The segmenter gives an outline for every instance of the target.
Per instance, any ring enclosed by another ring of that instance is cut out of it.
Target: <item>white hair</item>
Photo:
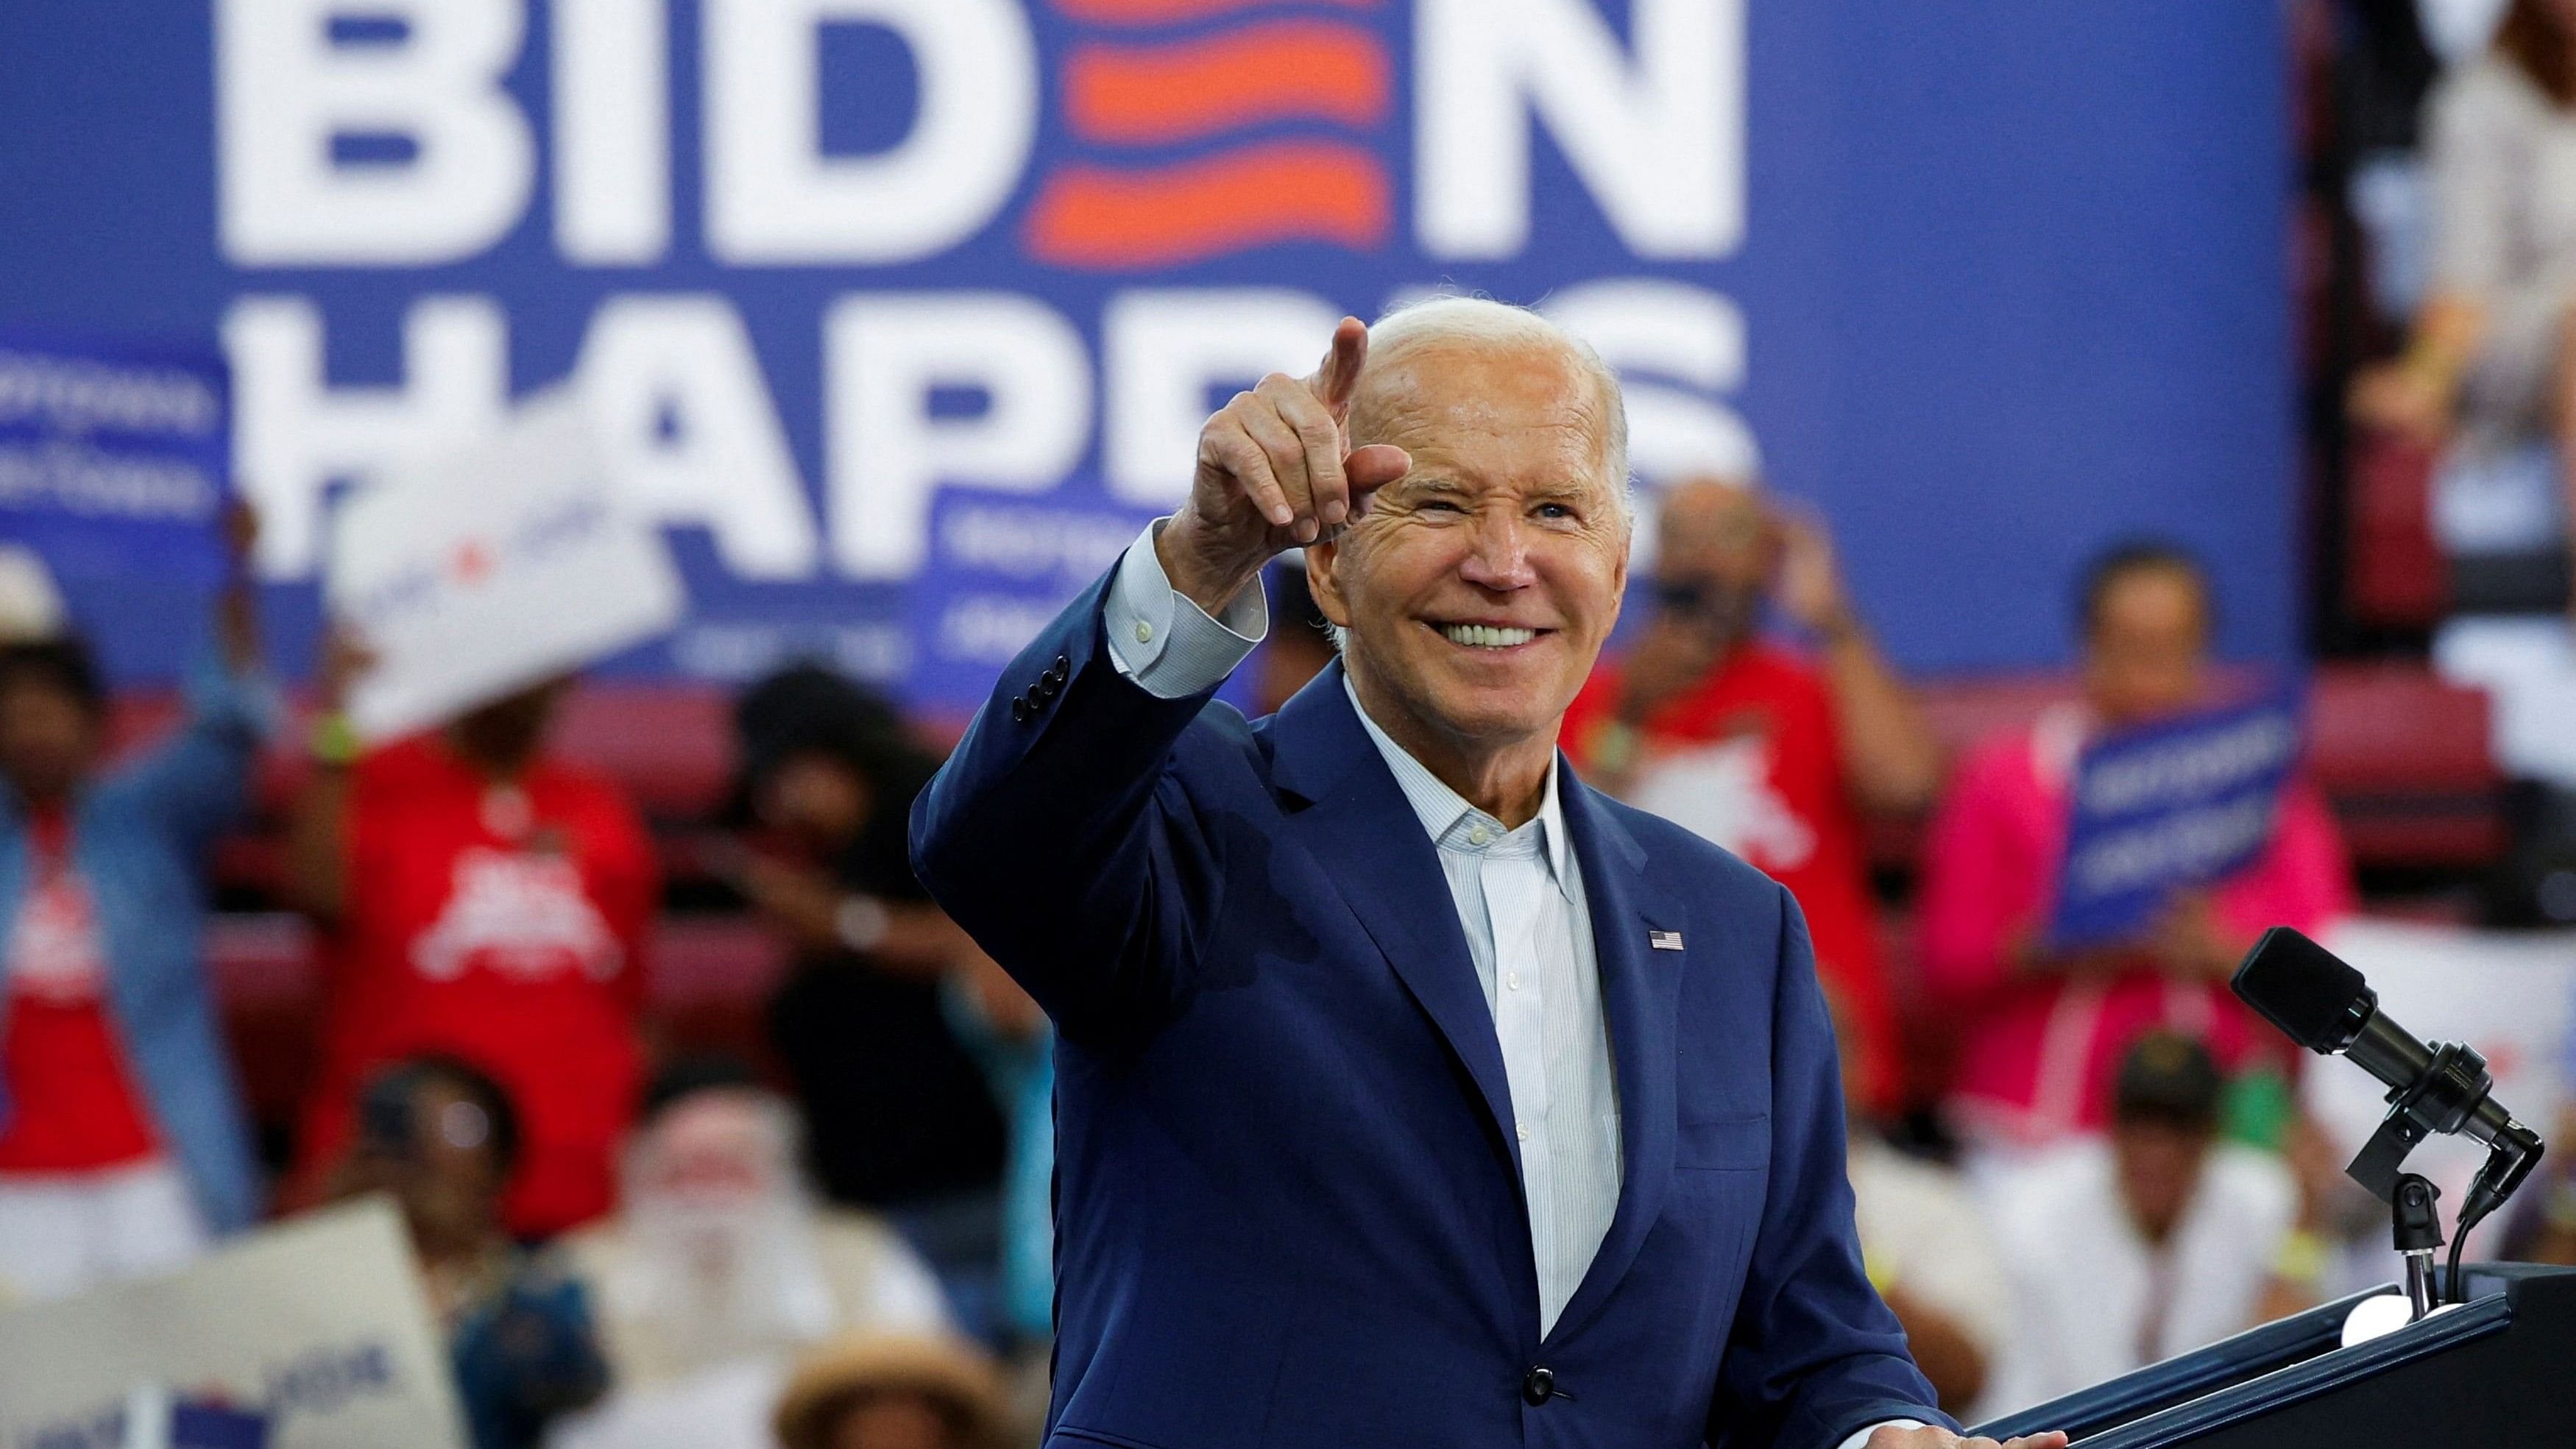
[[[1392,307],[1370,329],[1370,361],[1372,365],[1425,345],[1449,344],[1491,349],[1520,348],[1553,351],[1567,358],[1598,390],[1603,412],[1605,465],[1624,505],[1634,510],[1628,466],[1628,422],[1619,377],[1588,343],[1533,309],[1478,296],[1438,295]]]

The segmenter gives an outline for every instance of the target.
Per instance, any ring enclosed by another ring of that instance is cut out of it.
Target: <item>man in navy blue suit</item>
[[[1835,1055],[1802,921],[1784,890],[1697,836],[1588,790],[1557,755],[1558,725],[1617,617],[1629,545],[1624,413],[1616,381],[1590,351],[1527,311],[1451,298],[1341,328],[1313,378],[1269,377],[1206,424],[1190,497],[1020,655],[913,816],[913,851],[923,882],[1059,1023],[1058,1339],[1049,1449],[1486,1449],[1517,1444],[1612,1449],[1932,1449],[1959,1444],[1862,1269],[1846,1179]],[[1254,723],[1209,696],[1266,631],[1260,569],[1297,545],[1343,657],[1274,716]]]

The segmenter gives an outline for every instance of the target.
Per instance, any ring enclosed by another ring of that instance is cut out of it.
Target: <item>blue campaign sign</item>
[[[176,347],[73,343],[0,328],[0,538],[33,546],[55,573],[85,581],[182,578],[204,584],[217,576],[225,559],[218,526],[228,491],[227,376],[220,356]]]
[[[2281,690],[2253,701],[2209,710],[2105,736],[2087,745],[2077,764],[2070,796],[2070,819],[2049,938],[2058,946],[2079,947],[2115,942],[2146,929],[2174,891],[2217,882],[2250,864],[2270,842],[2277,822],[2280,796],[2301,748],[2297,697]]]
[[[2014,0],[1895,6],[1845,0],[809,0],[46,0],[0,7],[1,318],[219,342],[236,383],[235,476],[265,514],[260,553],[293,662],[334,498],[411,451],[487,427],[511,398],[568,379],[589,397],[631,496],[671,528],[693,600],[687,623],[616,670],[734,679],[816,646],[935,707],[982,693],[941,638],[982,639],[1036,594],[951,576],[935,532],[949,486],[1124,525],[1179,499],[1209,406],[1269,370],[1310,368],[1333,321],[1445,286],[1547,307],[1625,374],[1642,481],[1750,463],[1833,518],[1856,590],[1902,661],[1923,669],[2026,667],[2064,657],[2063,583],[2108,538],[2165,531],[2203,551],[2229,604],[2230,653],[2279,658],[2293,646],[2284,35],[2279,7],[2220,0],[2129,7]],[[125,678],[176,670],[163,601],[136,590],[72,592]]]

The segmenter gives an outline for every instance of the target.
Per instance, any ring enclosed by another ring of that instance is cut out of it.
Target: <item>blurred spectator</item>
[[[936,1332],[948,1325],[939,1285],[925,1265],[893,1230],[865,1214],[817,1207],[799,1176],[797,1121],[792,1106],[756,1083],[747,1068],[724,1058],[679,1060],[656,1076],[624,1159],[620,1213],[564,1240],[570,1265],[591,1288],[620,1392],[657,1386],[745,1358],[771,1361],[782,1375],[791,1352],[841,1331]]]
[[[854,1336],[822,1348],[801,1364],[775,1410],[775,1430],[779,1449],[999,1449],[1002,1442],[1000,1394],[991,1366],[973,1347],[949,1339]]]
[[[1308,589],[1301,552],[1284,556],[1264,572],[1272,625],[1255,658],[1252,717],[1259,718],[1273,713],[1335,658],[1325,619]]]
[[[471,1062],[507,1087],[526,1122],[525,1149],[505,1202],[508,1227],[522,1236],[543,1235],[601,1215],[613,1202],[612,1154],[640,1094],[642,1059],[635,1020],[643,997],[641,949],[659,888],[651,841],[633,807],[607,778],[547,753],[544,736],[565,683],[540,685],[470,711],[443,730],[358,754],[344,720],[328,711],[314,729],[314,774],[296,811],[290,892],[324,931],[327,1004],[318,1081],[304,1113],[300,1151],[307,1175],[334,1159],[350,1136],[358,1085],[383,1063],[433,1053]],[[342,642],[323,671],[327,706],[364,660]]]
[[[1880,1132],[1862,1100],[1856,1056],[1846,1049],[1841,1058],[1848,1115],[1847,1163],[1866,1272],[1904,1329],[1915,1360],[1938,1394],[1941,1408],[1960,1416],[1978,1398],[2010,1326],[2010,1289],[1980,1206],[1957,1171],[1895,1149]],[[1837,992],[1826,993],[1838,1041],[1850,1040],[1850,1013]]]
[[[1927,807],[1939,785],[1941,757],[1919,709],[1852,609],[1822,525],[1768,503],[1746,482],[1699,478],[1666,490],[1657,532],[1653,610],[1640,641],[1623,657],[1598,668],[1568,713],[1563,734],[1577,765],[1598,785],[1734,851],[1790,888],[1807,915],[1821,974],[1850,1002],[1867,1103],[1885,1108],[1898,1096],[1893,1010],[1870,889],[1858,808],[1908,812]],[[1767,600],[1818,642],[1812,660],[1764,638],[1759,630]]]
[[[103,769],[107,703],[94,661],[80,641],[66,637],[0,643],[0,1029],[0,1277],[30,1296],[47,1297],[185,1261],[212,1235],[244,1227],[258,1214],[260,1186],[235,1074],[220,1034],[202,949],[208,890],[203,860],[217,834],[241,815],[269,708],[254,679],[259,657],[246,583],[236,580],[218,605],[219,661],[191,681],[189,720],[169,742],[118,768]],[[237,569],[250,541],[246,512],[232,529]]]
[[[2006,1413],[2105,1381],[2254,1326],[2274,1270],[2291,1244],[2298,1193],[2288,1168],[2276,1157],[2217,1139],[2222,1080],[2209,1051],[2187,1036],[2160,1031],[2141,1038],[2119,1068],[2110,1138],[2085,1137],[1997,1175],[1988,1185],[2014,1295],[2014,1325],[1983,1412]]]
[[[2401,358],[2357,376],[2350,399],[2357,420],[2429,442],[2449,442],[2483,456],[2500,457],[2535,439],[2555,444],[2560,490],[2576,502],[2576,321],[2570,318],[2576,303],[2576,0],[2511,0],[2489,51],[2467,61],[2439,84],[2430,103],[2429,149],[2433,202],[2431,286]]]
[[[1010,1118],[1010,1142],[1002,1196],[1000,1277],[994,1338],[1007,1348],[1006,1389],[1013,1426],[1041,1427],[1049,1403],[1054,1316],[1053,1225],[1055,1150],[1054,1107],[1055,1068],[1053,1027],[1041,1008],[989,957],[978,951],[947,979],[946,999],[957,1033],[985,1070],[994,1097]]]
[[[608,1369],[595,1340],[586,1293],[553,1261],[518,1248],[502,1224],[500,1203],[522,1145],[519,1118],[505,1090],[491,1077],[459,1060],[425,1057],[395,1064],[369,1077],[360,1093],[355,1136],[335,1175],[334,1198],[389,1192],[404,1215],[434,1314],[446,1332],[473,1449],[534,1449],[550,1420],[597,1400],[608,1385]]]
[[[896,1209],[944,1275],[981,1272],[988,1283],[996,1250],[994,1214],[1006,1129],[979,1069],[955,1037],[942,1006],[939,980],[973,946],[922,891],[909,865],[906,842],[911,802],[936,767],[887,703],[853,682],[808,664],[767,679],[743,696],[735,713],[743,763],[739,810],[755,834],[738,882],[746,895],[791,942],[797,960],[769,1012],[770,1035],[804,1106],[816,1176],[834,1202]]]
[[[2271,842],[2251,866],[2209,890],[2178,893],[2149,934],[2121,946],[2068,953],[2051,949],[2045,938],[2067,826],[2069,775],[2087,738],[2210,703],[2213,606],[2205,574],[2186,553],[2160,543],[2115,548],[2088,569],[2080,595],[2083,702],[2046,711],[2028,730],[1985,744],[1962,763],[1926,840],[1919,940],[1927,985],[1944,998],[1959,1025],[1960,1055],[1950,1105],[1956,1126],[1980,1147],[2034,1147],[2103,1122],[2109,1080],[2128,1045],[2151,1027],[2168,1026],[2204,1039],[2229,1069],[2288,1056],[2288,1047],[2228,993],[2225,982],[2262,928],[2286,924],[2313,933],[2351,908],[2347,866],[2331,817],[2314,786],[2295,776],[2282,798]]]

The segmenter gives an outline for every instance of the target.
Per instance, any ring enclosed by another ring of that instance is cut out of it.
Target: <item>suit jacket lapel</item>
[[[1290,819],[1332,879],[1340,894],[1447,1042],[1483,1098],[1493,1136],[1507,1150],[1517,1176],[1519,1161],[1508,1083],[1491,1011],[1485,1001],[1434,845],[1351,706],[1337,661],[1302,689],[1272,721],[1274,779],[1283,790],[1309,804]]]
[[[1599,1309],[1627,1271],[1660,1213],[1670,1184],[1676,1137],[1676,1001],[1684,956],[1649,950],[1648,929],[1680,930],[1685,918],[1677,903],[1647,880],[1645,852],[1592,791],[1560,760],[1562,809],[1584,882],[1619,1097],[1623,1171],[1621,1191],[1612,1222],[1579,1288],[1560,1317],[1551,1339],[1574,1332]]]

